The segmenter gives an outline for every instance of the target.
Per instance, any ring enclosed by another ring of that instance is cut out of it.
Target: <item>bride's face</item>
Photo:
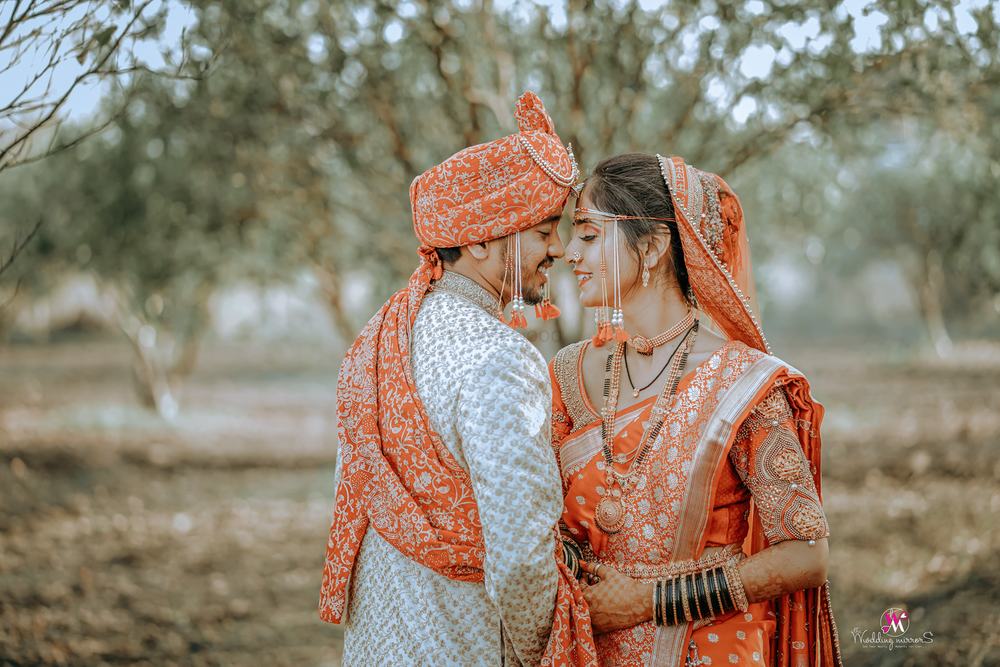
[[[600,307],[603,303],[603,292],[601,276],[601,257],[603,248],[606,270],[607,305],[612,306],[614,299],[614,282],[615,225],[620,224],[607,219],[603,224],[599,218],[574,220],[573,237],[566,248],[564,261],[575,266],[574,271],[581,291],[580,302],[584,307]],[[621,292],[623,299],[630,293],[637,280],[638,264],[627,244],[624,232],[620,229],[617,238]],[[595,208],[585,190],[577,202],[577,208]],[[577,254],[580,259],[574,263]]]

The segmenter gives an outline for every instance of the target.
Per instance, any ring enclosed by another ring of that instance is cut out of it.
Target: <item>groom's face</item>
[[[561,258],[565,250],[558,234],[558,224],[561,216],[561,212],[543,222],[520,232],[522,295],[527,305],[534,305],[541,302],[543,287],[548,280],[547,271],[553,264],[555,259]],[[511,288],[511,277],[508,275],[504,299],[509,300],[513,294]],[[498,239],[503,251],[505,256],[507,245],[507,239]],[[503,280],[503,268],[501,267],[499,279]]]

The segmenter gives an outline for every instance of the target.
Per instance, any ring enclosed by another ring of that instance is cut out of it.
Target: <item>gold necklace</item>
[[[639,334],[630,337],[628,344],[632,346],[638,353],[644,356],[650,356],[653,352],[654,348],[664,344],[680,335],[691,327],[695,320],[695,311],[689,310],[686,316],[674,326],[667,331],[662,333],[651,339],[649,339]]]
[[[605,404],[602,413],[602,451],[605,465],[606,483],[595,513],[595,523],[602,532],[612,535],[621,531],[625,522],[625,513],[622,497],[634,490],[639,478],[642,464],[652,444],[656,439],[664,422],[668,403],[675,393],[687,361],[688,356],[696,341],[699,325],[696,319],[673,355],[671,371],[652,408],[650,418],[643,432],[637,454],[624,474],[619,474],[614,468],[613,445],[622,359],[624,355],[624,343],[617,343],[614,351],[608,358],[605,381]]]

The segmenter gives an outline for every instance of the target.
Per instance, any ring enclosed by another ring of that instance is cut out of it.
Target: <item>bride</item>
[[[603,160],[582,187],[574,214],[574,236],[565,253],[579,280],[582,305],[598,308],[595,338],[563,348],[550,365],[554,390],[553,445],[557,447],[565,504],[561,525],[563,540],[580,549],[591,583],[584,585],[602,665],[840,665],[840,656],[826,582],[828,525],[821,505],[819,428],[824,409],[811,398],[806,377],[771,354],[756,318],[750,262],[740,202],[722,178],[691,168],[680,159],[629,153]]]

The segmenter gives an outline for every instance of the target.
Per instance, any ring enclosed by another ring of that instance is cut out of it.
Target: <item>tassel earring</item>
[[[624,319],[622,303],[620,280],[620,266],[618,230],[619,225],[616,218],[614,225],[613,239],[614,247],[613,253],[614,273],[614,308],[612,316],[612,324],[615,328],[614,339],[619,343],[625,343],[631,338],[624,328]]]
[[[515,291],[513,298],[512,313],[510,326],[515,329],[519,327],[523,328],[527,328],[527,322],[524,314],[525,306],[523,296],[523,291],[520,240],[520,232],[514,233],[514,253],[515,255],[513,269],[514,275],[512,283]]]
[[[541,303],[535,305],[535,312],[536,316],[543,321],[547,321],[556,318],[562,313],[555,305],[551,303],[551,279],[548,279],[543,288],[543,298]]]
[[[499,319],[506,324],[507,323],[504,314],[504,308],[502,300],[505,291],[508,273],[510,272],[512,257],[512,247],[510,235],[508,236],[506,240],[506,251],[504,261],[504,273],[500,295],[500,303],[497,314]],[[512,283],[512,292],[513,290],[513,281]]]
[[[597,347],[603,346],[604,342],[609,341],[613,338],[612,324],[607,318],[608,299],[607,278],[607,267],[605,247],[605,223],[603,219],[601,222],[601,254],[600,267],[602,294],[602,305],[595,313],[595,322],[597,326],[597,332],[592,339],[593,344]]]

